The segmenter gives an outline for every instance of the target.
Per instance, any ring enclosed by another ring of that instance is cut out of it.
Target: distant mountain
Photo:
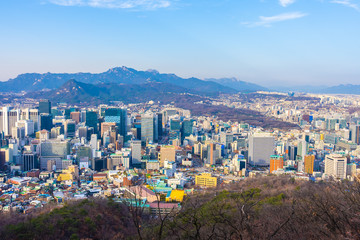
[[[96,85],[84,83],[74,80],[69,80],[57,89],[45,91],[38,91],[27,93],[24,97],[39,99],[48,99],[55,102],[65,102],[75,104],[87,103],[88,104],[95,104],[104,103],[112,101],[121,101],[125,103],[133,103],[146,102],[151,100],[164,102],[168,103],[172,101],[175,101],[180,94],[199,94],[196,91],[180,87],[173,84],[157,82],[151,82],[140,84],[127,84],[105,83],[96,84]]]
[[[360,85],[346,84],[341,84],[341,85],[329,87],[324,89],[321,93],[340,94],[353,94],[360,95]]]
[[[281,85],[283,86],[275,86],[271,87],[270,91],[281,92],[294,92],[311,93],[318,93],[323,91],[329,86],[313,86],[309,85],[293,86],[287,86]]]
[[[218,79],[212,78],[208,78],[210,79],[204,79],[207,81],[217,82],[218,83],[225,86],[230,87],[238,91],[243,92],[249,92],[264,91],[269,90],[266,88],[256,84],[238,80],[239,79],[233,78],[222,78]]]
[[[181,78],[173,74],[161,74],[157,71],[153,70],[143,71],[138,71],[134,69],[125,67],[116,67],[102,73],[93,74],[91,73],[76,73],[72,74],[64,73],[47,73],[43,74],[35,73],[30,73],[22,74],[13,79],[11,79],[5,82],[0,82],[0,92],[19,92],[24,91],[28,92],[48,89],[49,90],[53,90],[60,87],[68,81],[74,79],[79,82],[91,84],[108,84],[112,83],[117,84],[144,84],[154,82],[166,83],[196,91],[209,94],[220,93],[235,93],[238,91],[233,88],[210,81],[205,81],[195,78]]]
[[[360,95],[360,85],[346,84],[340,84],[342,85],[332,86],[331,87],[325,86],[301,86],[285,87],[287,86],[272,87],[271,90],[274,91],[287,92],[291,91],[298,92],[313,93],[317,93],[322,94],[320,93],[329,94],[353,94]]]

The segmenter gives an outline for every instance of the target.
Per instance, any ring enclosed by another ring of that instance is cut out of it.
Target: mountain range
[[[155,70],[142,71],[138,71],[134,69],[125,67],[116,67],[102,73],[75,73],[71,74],[67,73],[46,73],[42,74],[36,73],[31,73],[21,74],[16,77],[5,82],[0,82],[0,92],[28,92],[44,90],[53,90],[59,88],[68,81],[73,79],[78,82],[96,85],[103,84],[123,84],[140,85],[154,82],[170,84],[176,86],[200,93],[208,94],[229,93],[235,93],[245,91],[255,91],[263,89],[263,87],[253,84],[242,82],[240,83],[233,87],[223,80],[213,81],[206,81],[196,78],[183,78],[179,77],[174,74],[162,74]],[[241,83],[245,86],[241,89]],[[252,86],[250,88],[246,86]]]
[[[240,92],[250,92],[263,91],[267,91],[270,89],[266,89],[268,88],[256,84],[238,80],[239,79],[233,78],[218,78],[220,79],[213,78],[209,78],[204,80],[209,81],[215,82],[220,84],[234,89]]]
[[[182,78],[173,74],[166,74],[160,73],[156,70],[138,71],[132,68],[124,67],[114,67],[102,73],[28,73],[18,75],[17,77],[4,82],[0,82],[0,92],[9,92],[18,93],[23,91],[27,93],[32,92],[48,90],[55,90],[61,87],[70,80],[75,80],[78,84],[83,83],[87,84],[98,85],[103,88],[107,88],[105,85],[120,87],[117,85],[139,85],[141,86],[124,87],[127,88],[137,89],[142,93],[146,93],[145,85],[151,83],[163,83],[162,87],[169,87],[168,92],[175,91],[174,87],[179,87],[178,91],[202,95],[212,96],[224,93],[231,94],[240,92],[245,93],[260,91],[281,91],[285,92],[289,91],[315,93],[348,94],[360,94],[360,85],[355,85],[349,84],[329,87],[325,86],[300,86],[292,87],[280,86],[269,89],[259,85],[252,83],[241,81],[235,78],[210,78],[203,80],[196,78]],[[148,93],[153,93],[153,89]]]
[[[300,86],[291,86],[293,87],[285,86],[278,86],[271,88],[271,91],[290,92],[288,91],[301,92],[309,93],[328,94],[349,94],[360,95],[360,85],[348,84],[339,84],[341,85],[331,86],[312,86],[308,85]]]
[[[353,94],[360,95],[360,85],[346,84],[341,84],[341,85],[329,87],[325,89],[324,89],[323,93],[338,94]]]
[[[173,84],[158,82],[150,82],[138,84],[126,84],[108,83],[90,84],[81,82],[74,80],[69,80],[58,88],[53,90],[29,92],[23,96],[27,98],[44,99],[48,99],[55,102],[63,102],[77,104],[86,103],[87,105],[92,104],[106,103],[112,101],[121,101],[125,103],[135,103],[146,102],[152,100],[168,103],[177,99],[180,94],[192,94],[193,96],[197,96],[198,92],[194,90],[184,88]]]

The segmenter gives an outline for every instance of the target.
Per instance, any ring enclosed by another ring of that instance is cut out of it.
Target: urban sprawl
[[[222,121],[216,116],[192,116],[189,110],[177,108],[172,105],[162,105],[151,101],[146,103],[125,105],[119,102],[111,105],[102,105],[86,108],[61,104],[52,104],[47,100],[19,105],[0,106],[0,211],[16,211],[26,214],[51,203],[63,204],[67,201],[92,197],[109,198],[122,202],[139,198],[150,212],[160,207],[164,212],[179,209],[185,196],[206,189],[220,187],[225,184],[263,175],[290,175],[297,181],[320,181],[355,180],[359,174],[360,138],[360,118],[357,112],[360,102],[357,96],[311,95],[312,99],[300,101],[289,101],[263,97],[246,103],[238,101],[235,96],[218,99],[211,104],[258,111],[270,118],[293,123],[300,127],[284,130],[252,126],[245,122]],[[260,93],[266,97],[268,93]]]

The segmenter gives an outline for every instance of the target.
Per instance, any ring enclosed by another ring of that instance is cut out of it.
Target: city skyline
[[[20,74],[30,72],[102,72],[112,67],[125,66],[143,70],[155,69],[163,73],[173,73],[182,77],[214,78],[235,77],[240,80],[260,84],[267,87],[277,85],[319,85],[356,84],[360,71],[359,64],[360,48],[356,47],[360,32],[356,30],[356,24],[360,17],[359,1],[343,0],[322,1],[262,0],[249,2],[231,1],[209,1],[121,0],[16,0],[2,3],[0,19],[4,24],[0,29],[4,37],[0,41],[0,49],[2,53],[0,64],[4,66],[0,72],[0,81],[6,81]]]

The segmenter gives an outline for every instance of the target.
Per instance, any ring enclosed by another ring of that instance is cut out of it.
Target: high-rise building
[[[41,142],[39,146],[39,154],[40,169],[46,169],[48,165],[47,164],[49,160],[53,160],[58,162],[61,162],[64,159],[66,159],[66,156],[70,154],[70,143],[69,141],[49,140],[47,141]],[[58,164],[60,167],[60,163]]]
[[[126,109],[118,108],[106,108],[105,111],[105,122],[109,122],[116,123],[117,127],[118,125],[120,135],[124,136],[125,137],[127,133],[127,111]]]
[[[222,143],[225,147],[225,148],[229,149],[231,148],[231,144],[233,141],[233,135],[232,133],[222,132],[220,134],[220,139],[221,145]]]
[[[18,122],[20,119],[20,110],[18,109],[11,109],[11,110],[7,107],[3,107],[1,111],[0,112],[0,132],[2,132],[3,131],[6,136],[12,135],[11,134],[12,128],[15,127],[17,121]]]
[[[288,149],[287,153],[288,151],[288,156],[289,160],[296,160],[296,157],[298,153],[298,149],[297,146],[295,146],[291,145],[293,146],[288,146]]]
[[[141,141],[135,141],[137,140],[133,141],[132,140],[131,146],[132,160],[132,164],[141,164]]]
[[[141,139],[142,143],[150,142],[154,142],[154,116],[151,114],[146,114],[148,115],[143,114],[141,117]]]
[[[42,113],[40,116],[40,129],[42,130],[46,130],[50,132],[53,125],[52,119],[52,115],[50,114],[46,114]]]
[[[42,114],[42,113],[47,114],[51,114],[51,102],[48,100],[40,100],[39,103],[39,113]]]
[[[164,110],[163,115],[163,124],[167,124],[169,120],[169,117],[174,116],[179,113],[178,112],[178,111],[174,109],[166,109],[168,110]]]
[[[116,123],[114,122],[102,122],[101,125],[101,136],[102,138],[105,132],[110,132],[116,128]]]
[[[67,108],[68,109],[64,109],[64,115],[65,119],[70,119],[71,110]]]
[[[334,118],[330,119],[326,119],[326,130],[335,130],[336,124],[338,123],[338,119],[333,119]]]
[[[34,132],[38,131],[40,130],[40,126],[39,121],[40,121],[39,110],[37,109],[32,109],[26,108],[21,111],[21,120],[32,120],[34,124]]]
[[[51,138],[56,138],[64,132],[62,127],[53,127],[51,130]]]
[[[183,140],[186,137],[190,136],[193,132],[193,120],[186,119],[188,120],[184,120],[181,125],[181,136]]]
[[[170,122],[170,130],[173,131],[180,131],[181,129],[181,123],[180,119],[171,119]]]
[[[64,127],[64,132],[65,130],[66,137],[70,137],[71,138],[75,137],[76,126],[76,122],[72,120],[66,120]]]
[[[87,139],[88,129],[86,126],[84,127],[79,127],[78,130],[78,135],[80,139],[83,138]]]
[[[249,151],[248,156],[249,154],[248,160],[251,165],[258,166],[269,166],[270,164],[270,158],[274,153],[275,141],[274,137],[270,136],[262,135],[253,135],[249,137]]]
[[[25,134],[26,136],[30,136],[34,134],[34,122],[31,120],[21,120],[16,123],[16,127],[23,128],[25,129]]]
[[[80,122],[80,118],[81,118],[80,112],[72,112],[70,113],[70,117],[74,122],[75,120],[76,125],[77,124]]]
[[[160,167],[164,167],[164,163],[166,160],[170,162],[174,162],[175,160],[175,152],[176,154],[175,147],[173,146],[169,146],[163,145],[165,146],[161,146],[160,151],[160,157],[159,161],[160,163]]]
[[[297,155],[300,155],[302,158],[303,160],[306,155],[307,155],[308,151],[308,142],[307,144],[306,140],[303,140],[299,141],[297,149]]]
[[[207,149],[206,151],[207,155],[206,162],[204,163],[211,165],[215,165],[220,157],[221,153],[221,146],[220,144],[210,143],[207,145]]]
[[[350,140],[354,143],[358,144],[359,146],[360,142],[360,125],[356,124],[352,124],[351,126],[350,124]]]
[[[38,167],[37,157],[34,153],[30,152],[25,152],[22,154],[21,163],[22,171],[29,171]]]
[[[0,149],[0,170],[4,171],[5,170],[6,156],[6,151],[2,149]]]
[[[276,155],[272,155],[270,158],[270,173],[271,173],[278,170],[279,169],[283,169],[283,162],[284,164],[283,156]]]
[[[245,157],[241,154],[236,154],[233,159],[233,164],[235,167],[235,171],[240,172],[238,171],[243,171],[243,169],[246,170],[246,161]]]
[[[16,139],[23,139],[25,136],[25,128],[23,127],[12,127],[11,136]]]
[[[86,118],[86,112],[88,111],[84,110],[81,110],[80,115],[80,122],[84,122],[85,124]]]
[[[157,120],[157,132],[158,140],[161,139],[161,138],[163,134],[163,123],[162,121],[163,117],[162,113],[158,113],[156,114]]]
[[[304,172],[309,174],[313,174],[314,169],[314,165],[315,157],[314,155],[306,155],[304,158]]]
[[[347,163],[347,159],[341,155],[337,154],[330,154],[325,157],[325,174],[328,174],[326,175],[331,176],[337,179],[345,179],[346,177]]]
[[[91,137],[90,143],[91,149],[96,150],[98,150],[97,144],[98,144],[97,134],[92,134]]]
[[[115,144],[118,139],[118,128],[116,127],[112,129],[111,130],[109,133],[110,139],[110,143],[111,143]]]
[[[85,125],[89,127],[90,128],[91,126],[94,130],[94,133],[97,133],[98,131],[98,120],[97,113],[93,111],[86,111]]]

